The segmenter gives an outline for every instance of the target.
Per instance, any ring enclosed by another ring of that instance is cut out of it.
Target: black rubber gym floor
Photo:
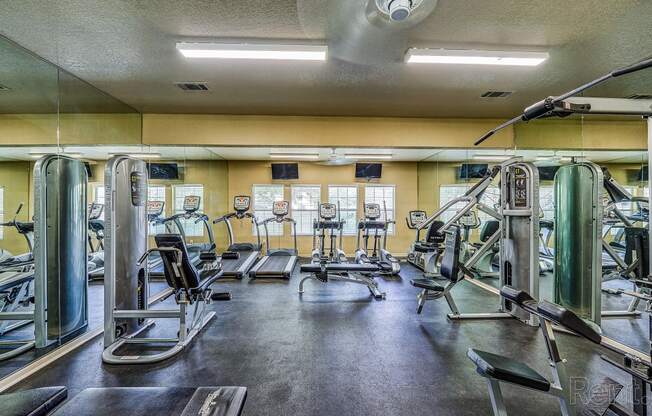
[[[221,281],[215,289],[232,291],[233,301],[212,303],[211,308],[219,314],[182,354],[162,364],[146,366],[108,366],[101,363],[102,340],[101,336],[37,374],[14,389],[54,385],[67,385],[71,397],[86,387],[119,386],[175,386],[240,385],[250,389],[244,415],[490,415],[491,408],[485,379],[476,374],[474,366],[466,356],[467,348],[472,347],[522,360],[544,375],[549,376],[545,347],[538,329],[528,327],[514,320],[451,322],[446,319],[447,305],[443,300],[428,302],[421,316],[415,312],[417,290],[409,284],[409,278],[421,276],[416,269],[403,265],[402,280],[379,279],[380,288],[388,293],[385,301],[374,300],[364,286],[340,282],[324,284],[313,281],[306,282],[306,294],[298,295],[298,267],[292,280]],[[605,375],[629,386],[629,378],[600,359],[601,349],[580,338],[559,333],[557,337],[563,356],[568,359],[568,374],[579,379],[579,384],[595,385]],[[513,415],[559,415],[559,409],[555,398],[504,384],[503,390],[508,408]],[[454,296],[462,312],[492,311],[499,299],[464,281],[454,289]]]

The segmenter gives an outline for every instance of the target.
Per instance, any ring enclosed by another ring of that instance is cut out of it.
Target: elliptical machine
[[[385,220],[380,220],[381,214],[380,209],[380,205],[376,203],[368,203],[364,205],[364,218],[358,222],[357,241],[357,248],[355,254],[355,259],[356,263],[365,264],[371,263],[379,266],[381,274],[398,275],[400,271],[400,262],[386,249],[388,229],[391,224],[395,224],[395,221],[387,219],[387,214],[386,205],[384,204]],[[369,250],[369,239],[373,238],[373,244],[371,252]]]
[[[409,212],[406,222],[408,228],[416,231],[416,236],[415,240],[411,245],[410,249],[407,255],[407,261],[422,271],[426,277],[433,277],[439,275],[439,261],[440,257],[443,252],[444,234],[439,229],[444,225],[443,221],[437,219],[435,216],[428,218],[426,212],[421,210],[415,210]],[[421,231],[427,227],[425,239],[421,239]]]
[[[349,263],[347,258],[342,248],[342,237],[344,222],[338,215],[337,205],[330,203],[322,203],[319,207],[319,219],[315,219],[313,223],[313,248],[311,264],[301,265],[301,273],[310,273],[300,281],[298,293],[303,294],[305,280],[312,279],[325,283],[334,280],[366,285],[375,299],[385,299],[385,293],[381,291],[372,276],[380,271],[378,265],[370,263]],[[326,249],[326,241],[328,237],[328,249]]]

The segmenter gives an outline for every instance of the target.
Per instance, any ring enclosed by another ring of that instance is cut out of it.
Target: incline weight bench
[[[589,416],[601,416],[613,414],[624,416],[645,415],[647,385],[652,382],[650,375],[652,364],[628,355],[604,341],[602,336],[591,326],[571,311],[547,301],[538,302],[525,291],[506,286],[501,289],[501,296],[515,305],[538,317],[540,327],[546,343],[549,361],[553,376],[552,382],[524,363],[511,358],[473,349],[468,350],[467,355],[475,364],[477,373],[487,379],[494,416],[506,416],[507,412],[499,383],[508,383],[554,396],[559,399],[562,416],[572,416],[578,414]],[[566,360],[562,358],[553,331],[553,325],[558,326],[603,347],[623,355],[625,364],[620,364],[604,356],[604,360],[631,375],[634,382],[633,393],[634,413],[615,401],[623,386],[606,376],[599,384],[585,383],[588,391],[573,391],[571,385],[573,378],[566,373]]]

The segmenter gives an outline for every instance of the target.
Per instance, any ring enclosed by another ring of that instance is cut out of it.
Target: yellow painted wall
[[[4,213],[4,217],[3,221],[8,221],[12,219],[17,208],[20,203],[25,204],[17,218],[20,221],[30,221],[33,210],[30,196],[31,188],[31,162],[2,162],[0,165],[0,187],[4,187],[4,206],[0,208]],[[4,227],[3,233],[3,237],[0,241],[0,248],[8,250],[14,254],[25,253],[28,249],[24,237],[16,232],[15,228]]]
[[[189,141],[196,145],[248,146],[286,146],[389,147],[460,147],[471,146],[476,139],[502,121],[494,119],[442,119],[374,117],[314,117],[292,116],[249,116],[170,114],[143,114],[143,144],[186,145]],[[495,135],[486,146],[498,148],[511,147],[513,143],[512,129],[507,129]]]
[[[375,183],[396,185],[396,234],[388,237],[388,248],[397,255],[404,254],[413,237],[413,233],[405,226],[405,218],[410,210],[417,206],[417,164],[412,162],[404,163],[383,163],[382,179]],[[328,185],[358,185],[358,217],[362,216],[364,199],[364,183],[355,182],[355,165],[341,166],[325,166],[312,163],[299,163],[299,181],[273,182],[285,185],[285,199],[291,201],[291,184],[300,184],[321,185],[321,198],[323,202],[328,201]],[[231,201],[234,196],[243,194],[250,195],[254,184],[272,184],[270,162],[229,161],[229,196]],[[243,241],[253,242],[255,240],[250,224],[239,225],[234,222],[234,232]],[[270,237],[272,247],[292,247],[291,234],[287,224],[283,238],[275,237]],[[298,236],[299,255],[309,255],[312,248],[312,236]],[[353,255],[356,243],[356,236],[344,236],[344,248],[348,255]]]

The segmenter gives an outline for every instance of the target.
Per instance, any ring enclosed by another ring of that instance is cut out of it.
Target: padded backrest
[[[624,231],[625,233],[625,262],[631,264],[636,257],[639,261],[636,271],[636,277],[639,279],[647,279],[649,272],[649,238],[647,228],[641,227],[625,227]]]
[[[529,302],[536,301],[525,291],[516,289],[507,285],[502,288],[500,292],[501,296],[515,303],[519,306],[523,306],[525,302]]]
[[[191,264],[184,240],[180,234],[156,234],[155,239],[158,248],[176,248],[182,252],[182,259],[181,266],[179,270],[180,276],[177,276],[175,263],[177,259],[177,252],[171,251],[161,251],[160,253],[164,268],[164,275],[169,286],[176,290],[183,289],[190,289],[198,287],[200,283],[199,275],[195,267]]]
[[[499,221],[495,220],[486,220],[483,225],[480,232],[480,242],[486,242],[493,235],[497,232],[500,226]]]
[[[459,270],[460,272],[459,258],[461,242],[459,227],[455,226],[452,226],[446,230],[445,247],[440,266],[440,272],[442,276],[454,282],[459,281]]]
[[[432,243],[440,243],[444,242],[445,238],[444,234],[439,232],[440,228],[444,225],[443,221],[436,220],[432,222],[428,228],[425,242]]]
[[[562,326],[586,338],[595,343],[600,344],[602,339],[600,334],[573,312],[563,307],[544,300],[539,303],[537,310],[540,316],[545,319]]]

